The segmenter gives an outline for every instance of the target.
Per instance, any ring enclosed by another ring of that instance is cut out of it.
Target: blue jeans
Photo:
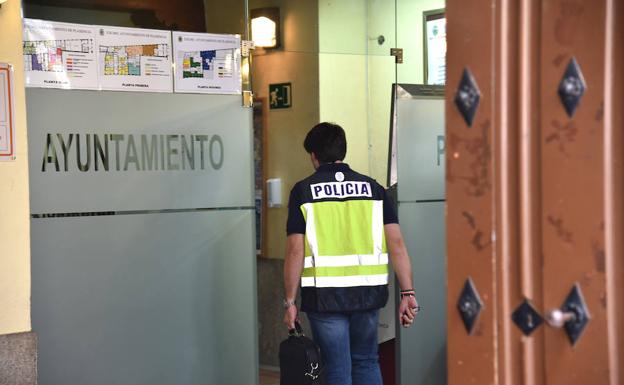
[[[325,366],[327,385],[382,385],[382,381],[378,358],[378,348],[377,331],[379,310],[358,312],[320,313],[307,312],[307,316],[310,322],[315,342],[320,346]]]

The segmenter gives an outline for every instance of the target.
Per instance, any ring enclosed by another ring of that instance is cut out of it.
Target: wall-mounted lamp
[[[280,29],[280,13],[279,8],[275,7],[265,8],[253,9],[250,11],[251,23],[251,37],[256,47],[271,48],[277,48],[281,46]]]

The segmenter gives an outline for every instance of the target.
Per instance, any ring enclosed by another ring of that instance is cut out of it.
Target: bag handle
[[[295,328],[293,329],[289,329],[289,336],[299,337],[304,336],[302,328],[298,320],[295,320]]]

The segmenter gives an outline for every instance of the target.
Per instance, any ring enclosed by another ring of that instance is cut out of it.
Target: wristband
[[[415,297],[415,296],[414,292],[401,292],[400,294],[401,300],[404,297]]]
[[[285,309],[287,309],[291,307],[296,305],[296,300],[287,300],[285,299],[283,303],[284,310]]]

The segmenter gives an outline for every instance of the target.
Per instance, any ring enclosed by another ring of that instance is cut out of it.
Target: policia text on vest
[[[47,133],[44,147],[41,171],[66,171],[156,171],[221,169],[224,161],[224,146],[223,141],[219,135],[140,134],[73,134]]]

